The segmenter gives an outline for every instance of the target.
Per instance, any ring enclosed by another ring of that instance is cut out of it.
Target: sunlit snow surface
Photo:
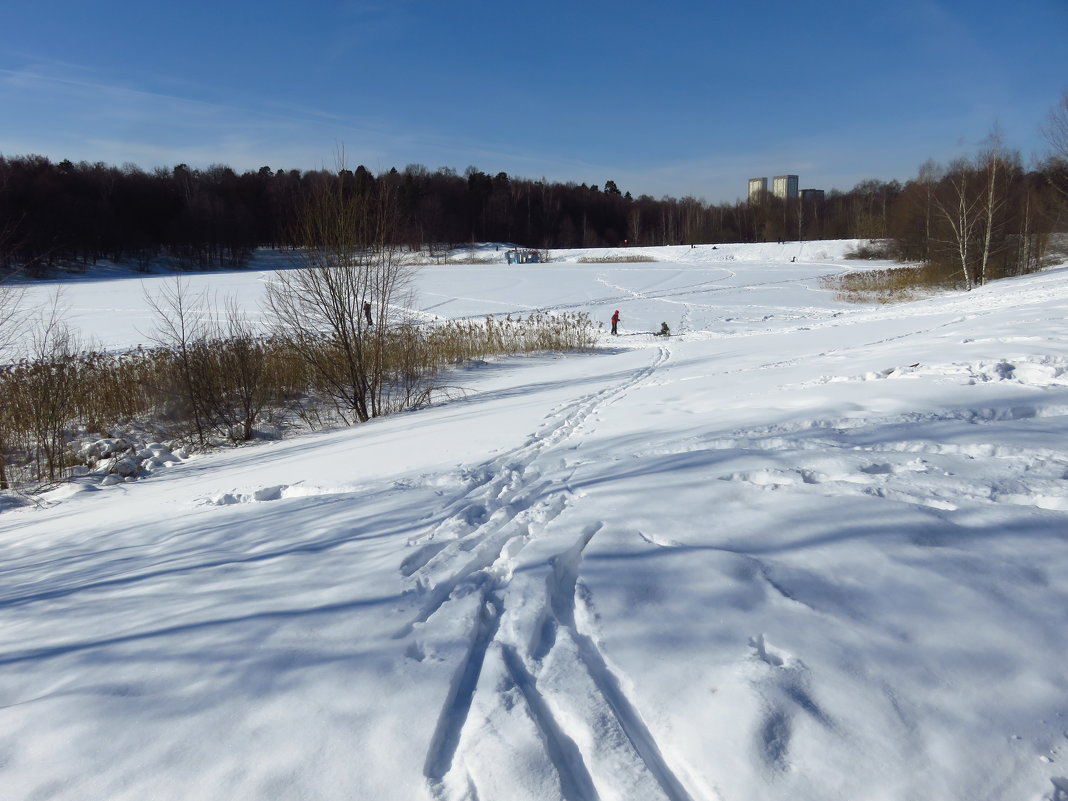
[[[849,243],[648,249],[652,263],[578,264],[583,251],[556,252],[550,265],[432,265],[419,273],[416,310],[424,320],[575,309],[604,322],[619,308],[621,337],[603,334],[595,354],[526,357],[472,367],[452,378],[469,390],[464,398],[349,429],[196,457],[130,485],[74,484],[37,507],[0,512],[0,798],[84,801],[320,799],[627,800],[1066,799],[1068,777],[1068,267],[908,304],[848,306],[820,287],[818,276],[869,266],[842,258]],[[63,297],[72,322],[108,348],[144,343],[154,316],[143,298],[166,277],[68,281]],[[270,270],[189,278],[255,310]],[[675,335],[653,338],[663,321]]]

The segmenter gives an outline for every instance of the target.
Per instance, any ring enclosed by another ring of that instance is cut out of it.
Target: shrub
[[[869,240],[865,243],[860,245],[845,254],[846,259],[861,260],[890,260],[894,258],[890,242],[879,240]]]
[[[821,279],[821,287],[835,292],[838,299],[856,303],[866,303],[873,302],[884,303],[909,301],[921,296],[942,290],[963,288],[963,283],[947,275],[945,270],[934,264],[912,267],[901,267],[851,272],[838,275],[826,276]]]
[[[39,490],[85,470],[138,473],[140,460],[124,461],[125,453],[101,462],[98,453],[79,444],[89,431],[118,442],[131,427],[146,432],[146,442],[161,441],[205,447],[251,440],[258,422],[276,426],[284,419],[315,427],[351,421],[346,409],[339,406],[328,376],[308,366],[307,353],[298,353],[282,338],[254,336],[250,331],[226,326],[202,329],[195,338],[119,354],[95,351],[76,353],[73,340],[56,330],[33,357],[0,371],[0,480],[0,489]],[[586,349],[594,344],[594,330],[587,315],[535,313],[526,317],[451,321],[434,325],[400,324],[378,335],[382,377],[377,400],[381,414],[422,406],[437,397],[441,369],[475,359],[537,351]],[[336,359],[340,343],[328,335],[304,343],[324,364]]]

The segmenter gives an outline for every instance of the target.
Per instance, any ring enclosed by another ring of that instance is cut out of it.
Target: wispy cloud
[[[105,82],[74,66],[51,63],[17,70],[0,69],[0,104],[13,112],[0,137],[0,152],[34,152],[57,157],[139,163],[145,166],[183,162],[193,164],[230,163],[237,168],[248,168],[271,161],[299,167],[315,166],[338,139],[353,139],[349,149],[362,158],[381,160],[386,146],[404,138],[379,119],[369,127],[330,111],[304,106],[244,106],[158,92],[131,85]]]
[[[147,167],[186,163],[197,166],[223,162],[239,170],[263,166],[310,168],[330,166],[336,146],[344,144],[349,160],[377,170],[415,162],[461,169],[469,164],[539,176],[552,167],[571,167],[568,162],[516,148],[498,147],[482,138],[440,131],[429,122],[404,127],[376,112],[359,117],[309,105],[265,100],[254,105],[215,102],[102,80],[83,68],[53,62],[18,70],[0,69],[0,103],[10,109],[23,109],[0,134],[0,151],[9,154],[32,152],[52,157],[118,163],[132,162]]]

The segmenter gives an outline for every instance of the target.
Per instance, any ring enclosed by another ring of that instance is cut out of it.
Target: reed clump
[[[294,429],[305,430],[351,422],[330,384],[329,372],[313,368],[308,352],[297,352],[285,338],[255,335],[251,330],[231,327],[227,336],[200,335],[183,341],[119,353],[80,349],[70,337],[51,337],[34,355],[0,369],[0,490],[35,492],[79,474],[115,470],[114,461],[97,460],[100,450],[84,447],[93,440],[132,441],[131,431],[143,442],[166,443],[166,448],[192,450],[236,444]],[[434,325],[400,324],[364,336],[373,336],[383,378],[378,398],[383,414],[418,407],[439,397],[443,369],[470,361],[541,351],[584,350],[593,346],[596,332],[587,315],[535,313],[528,316],[449,321]],[[312,357],[326,364],[340,361],[342,344],[325,334],[312,344]]]
[[[935,265],[926,264],[914,267],[908,266],[858,271],[823,277],[821,283],[822,288],[834,291],[839,300],[855,303],[887,303],[906,302],[941,291],[963,288],[963,283],[947,276],[945,270]]]

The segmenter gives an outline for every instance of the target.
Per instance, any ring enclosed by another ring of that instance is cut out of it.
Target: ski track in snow
[[[454,599],[478,593],[466,654],[457,668],[439,716],[423,769],[433,795],[443,801],[471,797],[476,781],[467,771],[479,768],[458,765],[475,695],[488,692],[478,681],[488,658],[499,659],[511,686],[517,689],[566,801],[592,801],[601,797],[597,782],[604,783],[612,771],[589,763],[606,757],[578,746],[574,723],[559,719],[553,709],[573,706],[569,698],[550,698],[542,689],[553,671],[584,674],[596,697],[574,705],[590,707],[622,734],[620,742],[629,754],[612,756],[626,761],[645,774],[646,798],[691,801],[691,797],[673,770],[593,637],[578,627],[575,612],[579,568],[584,550],[601,526],[587,526],[567,549],[550,558],[538,628],[530,642],[520,642],[502,633],[501,621],[511,605],[510,580],[522,549],[545,532],[574,499],[568,481],[572,473],[559,451],[573,447],[569,440],[600,410],[647,381],[670,359],[670,351],[662,345],[649,366],[555,411],[541,430],[521,446],[469,472],[467,488],[449,504],[445,517],[426,535],[412,544],[415,549],[400,565],[401,573],[410,578],[421,601],[415,614],[395,636],[402,640],[433,626],[435,613]],[[560,633],[566,632],[571,648],[556,654]],[[609,794],[635,798],[626,787],[614,787]]]
[[[688,308],[696,304],[673,300],[682,297],[691,297],[696,294],[707,294],[751,290],[795,284],[816,280],[826,275],[827,271],[801,276],[795,276],[771,281],[753,282],[738,285],[727,283],[737,277],[737,272],[718,266],[726,275],[692,283],[658,289],[654,287],[639,290],[611,283],[602,275],[597,280],[613,293],[572,303],[558,303],[536,306],[526,305],[495,311],[495,315],[519,315],[537,312],[556,312],[593,306],[612,306],[636,300],[661,300],[672,303],[681,303]],[[417,310],[413,309],[407,310],[427,320],[443,319],[430,310],[457,300],[473,300],[455,295]],[[483,319],[485,314],[460,316],[450,319]],[[805,266],[838,266],[809,262]]]

